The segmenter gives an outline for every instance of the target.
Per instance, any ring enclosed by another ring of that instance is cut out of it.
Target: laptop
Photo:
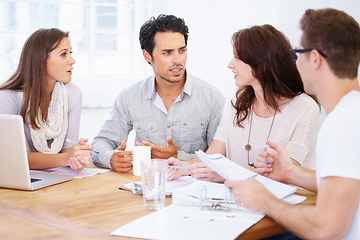
[[[29,170],[25,137],[23,119],[20,115],[10,115],[0,114],[0,187],[5,188],[25,190],[35,190],[52,185],[67,181],[72,180],[74,176],[63,175],[39,171]]]

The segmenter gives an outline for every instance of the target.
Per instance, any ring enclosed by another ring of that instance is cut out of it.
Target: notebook
[[[19,115],[10,115],[0,114],[0,187],[24,190],[34,190],[66,181],[72,180],[74,176],[63,175],[30,170],[28,162],[26,144],[23,121],[22,117]]]

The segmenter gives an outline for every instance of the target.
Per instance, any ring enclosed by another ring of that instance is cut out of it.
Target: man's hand
[[[292,171],[290,170],[295,166],[293,162],[288,155],[285,149],[279,145],[270,141],[267,141],[268,146],[277,152],[276,155],[263,151],[261,151],[257,159],[257,162],[255,162],[255,166],[258,173],[274,180],[286,183],[288,183],[289,179],[288,173]]]
[[[178,154],[178,150],[176,145],[173,141],[171,136],[170,135],[167,139],[168,146],[164,147],[165,146],[158,146],[146,141],[143,141],[142,144],[137,142],[136,144],[139,145],[151,146],[151,158],[166,159],[173,157],[176,158]]]
[[[231,190],[235,197],[235,199],[240,205],[252,210],[257,211],[262,211],[261,205],[271,198],[276,198],[268,191],[267,191],[263,185],[253,178],[249,180],[233,181],[225,181],[225,185]]]
[[[132,152],[130,151],[125,151],[126,147],[126,142],[124,141],[122,141],[120,147],[115,150],[110,160],[110,163],[113,170],[117,172],[128,172],[133,168],[132,161]]]

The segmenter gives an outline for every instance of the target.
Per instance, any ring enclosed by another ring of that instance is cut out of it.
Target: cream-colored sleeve
[[[299,114],[296,121],[296,125],[286,146],[286,150],[291,158],[297,161],[304,167],[314,169],[315,167],[315,150],[316,138],[318,130],[320,126],[320,108],[316,102],[309,96],[304,94],[301,98],[300,104],[297,104]]]
[[[229,134],[228,132],[230,121],[233,117],[232,115],[232,111],[231,111],[233,107],[230,101],[230,99],[228,99],[225,104],[223,110],[221,120],[216,132],[214,139],[218,140],[222,142],[227,143],[227,139],[229,138]]]

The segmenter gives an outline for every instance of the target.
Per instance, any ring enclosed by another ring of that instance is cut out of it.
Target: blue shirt
[[[110,161],[114,150],[118,148],[122,141],[126,141],[130,131],[134,129],[136,134],[135,139],[136,142],[147,141],[160,146],[167,146],[167,137],[171,136],[178,148],[178,160],[190,160],[195,157],[194,152],[200,149],[206,151],[210,144],[214,136],[220,120],[225,99],[219,90],[202,80],[191,75],[187,74],[187,78],[182,92],[166,113],[156,102],[155,78],[152,76],[129,87],[123,90],[117,98],[114,104],[110,117],[106,120],[92,144],[100,154],[98,155],[93,155],[93,159],[96,164],[107,168],[111,168]]]

